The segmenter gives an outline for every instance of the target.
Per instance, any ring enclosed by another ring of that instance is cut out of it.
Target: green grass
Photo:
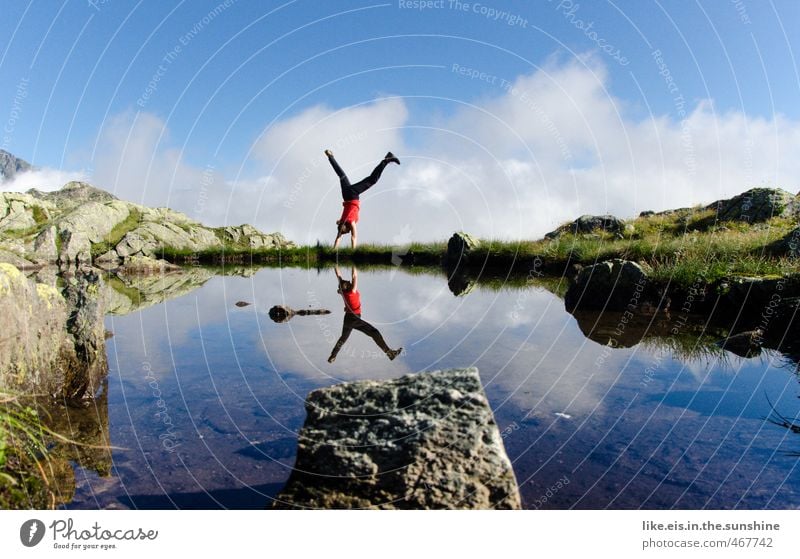
[[[572,264],[588,265],[614,258],[636,261],[648,267],[654,281],[687,287],[700,278],[709,283],[734,275],[770,276],[800,273],[800,261],[771,253],[769,246],[786,235],[797,225],[793,219],[776,218],[760,224],[733,222],[717,223],[713,211],[696,208],[676,211],[668,215],[652,215],[631,220],[623,236],[600,231],[590,235],[565,234],[553,240],[517,241],[482,239],[463,266],[472,276],[497,279],[501,284],[516,276],[529,277],[533,269],[551,276],[560,276]],[[329,245],[262,250],[234,247],[197,252],[166,249],[161,252],[166,259],[175,262],[279,264],[319,266],[332,262],[413,266],[439,266],[446,252],[446,241],[397,246],[366,243],[351,250],[344,242],[337,252]]]
[[[126,234],[138,227],[141,222],[143,215],[141,211],[135,208],[131,208],[127,218],[116,224],[102,242],[92,244],[91,251],[92,257],[97,257],[107,252],[115,247],[122,239]]]
[[[37,205],[32,205],[32,214],[33,218],[37,225],[41,225],[48,222],[48,217],[46,212],[41,206]]]
[[[16,396],[0,391],[0,509],[30,508],[53,508],[54,498],[48,487],[46,431],[40,422],[37,412],[32,408],[22,404]]]
[[[11,239],[23,239],[34,236],[40,232],[44,228],[38,224],[27,228],[19,229],[12,229],[6,230],[1,234],[4,236]]]

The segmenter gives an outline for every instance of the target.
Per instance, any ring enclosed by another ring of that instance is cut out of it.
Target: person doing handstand
[[[338,286],[337,291],[342,297],[345,305],[342,332],[340,337],[335,344],[328,359],[328,363],[333,363],[342,347],[354,329],[364,333],[372,339],[390,360],[394,360],[402,351],[402,347],[395,350],[389,347],[380,333],[376,328],[361,318],[361,302],[358,290],[358,279],[355,267],[351,268],[351,281],[343,280],[337,265],[334,270],[337,278]]]
[[[343,200],[343,209],[340,219],[336,221],[337,229],[337,234],[334,244],[334,250],[338,249],[341,237],[347,233],[351,233],[351,247],[355,250],[357,243],[357,230],[356,226],[359,216],[360,203],[359,196],[377,182],[387,164],[391,162],[400,165],[400,160],[389,151],[384,158],[375,168],[370,175],[357,183],[351,184],[348,178],[335,159],[331,150],[325,150],[325,154],[340,180],[341,191]]]

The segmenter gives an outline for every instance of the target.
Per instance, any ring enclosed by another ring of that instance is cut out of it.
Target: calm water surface
[[[251,277],[217,276],[187,295],[127,315],[106,317],[106,328],[114,333],[107,346],[110,367],[107,398],[114,468],[107,478],[76,466],[77,490],[71,508],[264,508],[280,490],[294,462],[298,432],[305,418],[304,400],[309,390],[351,380],[395,378],[410,372],[477,365],[516,474],[526,508],[795,508],[800,501],[800,435],[765,421],[773,406],[787,417],[797,416],[800,388],[794,365],[776,352],[749,359],[711,353],[680,359],[659,343],[642,343],[630,348],[612,349],[586,338],[559,298],[541,287],[495,290],[479,288],[459,298],[452,295],[442,277],[409,274],[398,270],[359,270],[363,318],[378,328],[389,346],[405,348],[398,358],[390,362],[370,337],[354,331],[333,364],[326,362],[342,328],[343,307],[333,270],[263,269]],[[297,316],[282,325],[270,321],[266,311],[275,304],[331,309],[328,316]],[[236,308],[236,301],[251,301],[251,306]]]

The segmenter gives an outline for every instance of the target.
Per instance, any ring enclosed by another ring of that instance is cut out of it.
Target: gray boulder
[[[126,234],[116,246],[115,250],[119,257],[124,258],[136,255],[150,257],[156,256],[159,250],[166,247],[180,250],[197,251],[219,248],[223,246],[219,238],[210,230],[198,224],[178,224],[166,221],[162,222],[147,221]]]
[[[28,280],[15,266],[0,262],[0,314],[3,318],[4,333],[0,338],[0,389],[20,394],[41,395],[71,399],[90,398],[95,394],[107,372],[107,366],[104,347],[103,306],[97,277],[76,276],[67,281],[66,296],[53,286]]]
[[[586,309],[629,310],[637,310],[628,306],[637,307],[650,298],[652,294],[646,270],[639,263],[618,259],[614,259],[582,268],[574,281],[570,286],[565,296],[565,303],[567,310]]]
[[[89,263],[92,259],[92,245],[103,242],[116,225],[126,219],[130,212],[129,204],[121,201],[114,201],[109,203],[88,202],[78,207],[57,221],[58,235],[60,239],[60,250],[58,256],[59,261],[63,263]]]
[[[51,204],[37,200],[29,195],[13,192],[0,193],[0,232],[28,230],[47,220],[55,209]]]
[[[236,226],[228,226],[217,229],[219,237],[224,241],[226,245],[238,248],[255,250],[281,248],[294,245],[288,241],[279,233],[265,234],[254,227],[247,224]]]
[[[775,217],[787,217],[796,216],[800,210],[800,205],[796,196],[782,189],[768,188],[754,188],[731,198],[714,202],[705,208],[716,211],[716,220],[721,221],[743,221],[753,223],[763,222]]]
[[[514,474],[481,384],[477,368],[468,368],[407,375],[394,380],[351,382],[311,392],[306,401],[307,418],[299,437],[297,460],[291,477],[273,505],[277,508],[487,509],[520,509],[520,499]]]
[[[104,321],[107,305],[105,285],[97,270],[90,268],[83,268],[64,276],[64,285],[63,294],[68,306],[69,313],[66,323],[67,330],[73,339],[76,362],[71,368],[65,369],[65,386],[64,391],[69,398],[90,398],[94,395],[108,371],[107,357],[105,350],[105,326]]]
[[[45,263],[50,263],[58,261],[58,229],[54,226],[44,228],[34,239],[33,244],[33,257],[38,261]]]
[[[545,235],[545,239],[555,239],[565,234],[573,234],[578,235],[595,233],[599,231],[605,231],[614,234],[622,234],[625,230],[625,225],[624,221],[612,215],[584,215],[571,222],[563,225]]]
[[[464,232],[455,232],[448,241],[447,250],[445,258],[447,264],[453,266],[468,261],[472,252],[480,246],[480,241],[476,238]]]

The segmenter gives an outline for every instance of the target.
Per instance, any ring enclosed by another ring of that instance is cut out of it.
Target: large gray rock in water
[[[595,265],[582,268],[577,277],[568,290],[565,296],[565,307],[570,311],[577,309],[586,309],[629,310],[633,313],[651,294],[646,271],[638,263],[619,259],[615,259],[599,263]]]
[[[718,200],[705,208],[717,211],[717,221],[743,221],[753,223],[766,221],[773,217],[788,217],[797,215],[800,207],[796,196],[782,189],[764,188],[753,188],[730,199]]]
[[[625,225],[624,221],[612,215],[583,215],[572,222],[561,226],[555,230],[546,234],[545,238],[550,239],[554,239],[559,237],[564,234],[590,234],[599,231],[604,231],[615,234],[622,234],[625,230]]]
[[[472,251],[479,247],[480,243],[478,239],[464,232],[455,232],[448,241],[447,250],[445,258],[447,264],[451,266],[455,266],[468,260]]]
[[[311,392],[306,400],[307,418],[299,437],[297,461],[291,477],[273,505],[277,508],[487,509],[491,508],[520,509],[520,499],[514,475],[476,369],[470,368],[407,375],[395,380],[346,383]]]
[[[99,278],[80,275],[69,279],[65,289],[66,297],[57,289],[50,285],[29,280],[16,268],[6,263],[0,263],[0,314],[3,318],[3,333],[0,337],[0,389],[22,394],[46,395],[60,398],[77,399],[93,396],[107,372],[104,344],[103,308]]]

